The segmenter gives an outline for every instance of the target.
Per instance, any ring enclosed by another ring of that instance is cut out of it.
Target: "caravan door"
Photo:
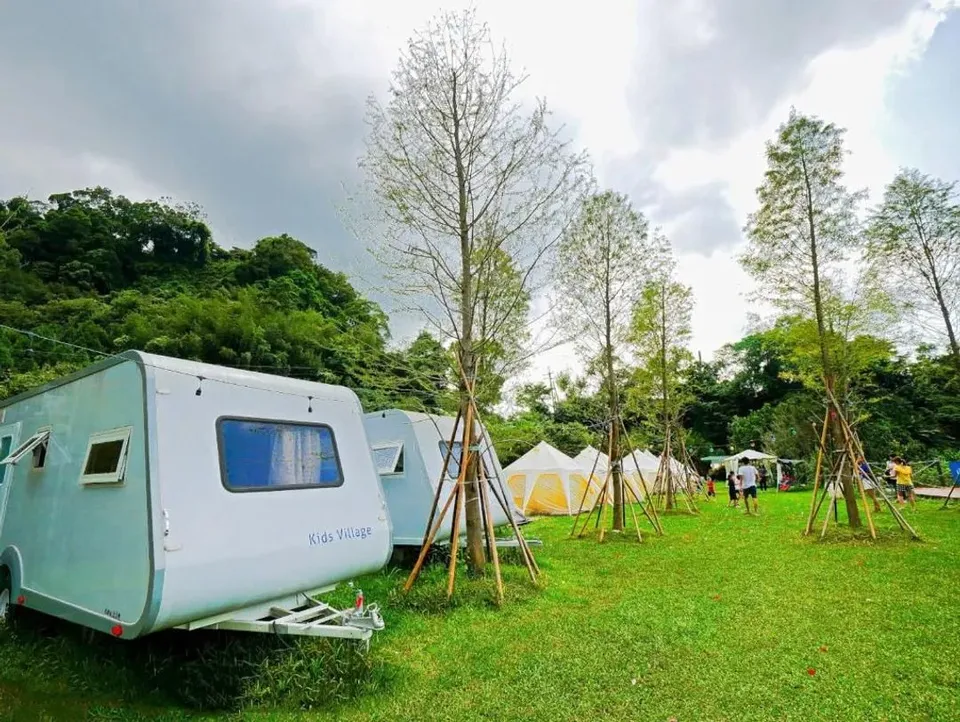
[[[0,426],[0,461],[6,458],[18,445],[20,428],[20,423]],[[2,529],[5,515],[10,484],[12,481],[14,469],[11,464],[0,464],[0,529]]]

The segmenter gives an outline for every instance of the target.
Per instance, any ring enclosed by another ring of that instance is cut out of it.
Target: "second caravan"
[[[381,480],[393,528],[393,542],[395,546],[419,546],[422,541],[442,470],[448,443],[454,431],[455,418],[392,409],[364,415],[364,423],[376,467]],[[503,483],[503,472],[492,444],[482,428],[482,458],[490,478],[499,488],[499,495],[518,523],[526,520],[515,507]],[[452,483],[458,476],[461,444],[458,440],[454,446],[446,478]],[[491,498],[494,525],[508,524],[510,519],[496,500]],[[450,539],[450,524],[445,524],[438,533],[437,541]],[[465,519],[461,524],[461,534],[465,532]]]

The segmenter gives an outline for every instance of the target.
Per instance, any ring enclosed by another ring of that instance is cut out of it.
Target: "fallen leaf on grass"
[[[822,645],[819,647],[819,651],[823,653],[824,653],[828,651],[828,646],[826,645]]]

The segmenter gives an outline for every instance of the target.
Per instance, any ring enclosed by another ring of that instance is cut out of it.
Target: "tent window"
[[[377,472],[380,476],[387,475],[399,474],[403,472],[403,443],[395,443],[393,444],[379,445],[372,448],[372,451]]]
[[[32,454],[32,469],[40,470],[44,468],[47,454],[47,449],[50,433],[50,429],[39,431],[29,438],[0,461],[0,465],[8,464],[15,465],[29,454]]]
[[[344,481],[333,429],[327,425],[238,418],[222,418],[217,421],[218,443],[221,467],[221,480],[227,491],[235,492],[272,491],[281,489],[340,487]]]
[[[455,479],[459,477],[460,469],[460,462],[462,458],[462,442],[454,442],[453,448],[447,468],[448,477]],[[441,440],[439,445],[441,456],[441,465],[446,457],[448,448],[448,442]]]
[[[132,431],[132,427],[126,427],[93,434],[89,439],[80,484],[114,484],[122,481],[126,467],[127,452]]]

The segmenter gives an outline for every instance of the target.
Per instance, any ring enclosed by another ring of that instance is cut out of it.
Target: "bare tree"
[[[517,94],[526,77],[513,74],[506,50],[493,45],[488,27],[478,21],[473,11],[442,14],[410,39],[398,62],[386,101],[369,99],[367,149],[360,163],[377,201],[380,240],[374,252],[385,263],[394,286],[446,338],[455,343],[461,375],[461,405],[465,413],[480,361],[516,326],[517,309],[525,309],[539,266],[547,259],[574,207],[588,169],[586,155],[574,153],[560,131],[551,129],[546,104],[540,100],[527,109]],[[469,564],[473,571],[482,570],[485,563],[478,486],[472,469],[467,479],[466,512]],[[484,287],[485,279],[499,277],[487,272],[508,257],[516,274],[513,282]]]
[[[576,219],[561,242],[556,276],[558,320],[577,344],[579,350],[600,368],[607,394],[611,429],[611,469],[613,480],[613,529],[624,529],[624,490],[621,463],[622,454],[619,430],[621,402],[618,389],[617,368],[628,351],[631,316],[642,291],[649,253],[648,224],[643,215],[632,207],[627,197],[612,191],[606,191],[586,197]]]
[[[955,184],[926,176],[914,168],[900,171],[886,189],[883,202],[872,212],[869,225],[867,251],[869,260],[885,282],[885,286],[911,313],[913,320],[921,326],[929,327],[929,321],[935,318],[956,364],[960,364],[960,344],[957,337],[957,324],[960,320],[960,207],[955,190]]]
[[[834,350],[837,344],[835,310],[846,307],[844,263],[862,242],[856,211],[865,194],[850,192],[843,184],[844,130],[820,119],[791,110],[789,118],[778,130],[776,138],[767,143],[766,152],[768,166],[763,182],[757,190],[760,208],[748,218],[746,229],[750,245],[741,258],[742,265],[759,283],[758,296],[767,300],[787,315],[807,317],[814,320],[819,353],[819,375],[829,397],[843,397],[842,390],[837,388],[838,377]],[[853,484],[844,484],[844,494],[850,527],[861,526]],[[835,425],[833,433],[836,445],[840,445],[840,428]]]

